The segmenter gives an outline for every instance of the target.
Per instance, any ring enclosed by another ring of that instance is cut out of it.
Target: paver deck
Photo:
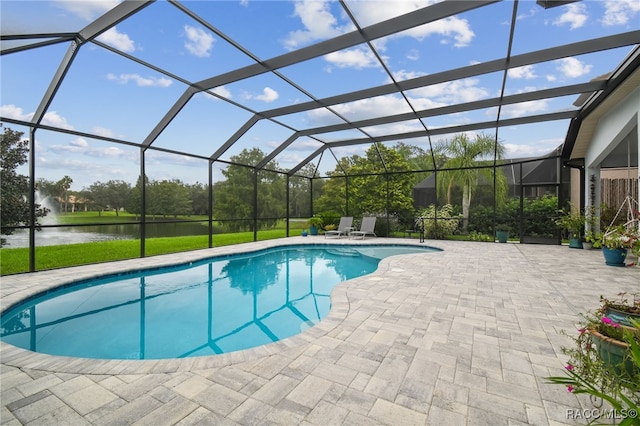
[[[440,241],[426,241],[427,245],[442,248],[442,252],[401,255],[382,260],[376,273],[342,283],[331,292],[332,308],[327,318],[301,334],[267,346],[216,356],[173,360],[111,361],[68,358],[36,354],[0,342],[1,425],[96,425],[316,424],[321,425],[553,425],[586,423],[572,418],[577,409],[590,408],[589,401],[569,393],[561,386],[546,384],[543,377],[561,374],[564,360],[560,347],[570,342],[559,331],[573,332],[579,313],[597,307],[600,294],[613,298],[620,292],[640,291],[640,267],[614,268],[605,265],[601,253],[556,246]],[[244,251],[290,243],[320,243],[343,244],[348,240],[296,237],[185,253],[3,277],[1,282],[2,310],[29,295],[74,279],[129,269],[188,261],[216,254]],[[385,243],[419,244],[416,240],[381,238],[348,242],[356,244]]]

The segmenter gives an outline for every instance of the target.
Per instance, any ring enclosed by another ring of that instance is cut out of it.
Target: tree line
[[[475,141],[461,134],[429,151],[401,142],[393,146],[374,142],[363,155],[353,155],[338,159],[335,168],[327,173],[327,178],[310,180],[306,177],[318,177],[314,164],[307,164],[301,171],[301,176],[291,176],[288,180],[289,196],[289,216],[294,217],[307,217],[319,212],[330,212],[339,216],[348,213],[353,216],[374,215],[411,217],[416,213],[411,189],[430,174],[414,172],[455,167],[471,167],[488,163],[495,153],[499,159],[504,151],[500,142],[496,148],[492,138],[485,135],[476,135]],[[110,209],[117,215],[122,211],[137,215],[142,213],[143,181],[147,215],[161,218],[209,214],[209,185],[198,182],[190,185],[178,179],[162,180],[139,179],[134,185],[122,180],[97,181],[79,191],[71,191],[72,177],[65,176],[56,182],[38,178],[36,186],[42,194],[58,201],[60,212],[69,212],[79,208],[99,212]],[[213,183],[212,216],[231,231],[254,230],[254,213],[260,228],[268,228],[287,215],[287,176],[274,159],[262,171],[246,165],[258,164],[266,155],[260,148],[251,148],[231,157],[230,162],[221,172],[224,178]],[[11,227],[28,223],[28,178],[17,174],[14,169],[27,162],[28,144],[22,138],[22,133],[5,128],[2,139],[2,234]],[[485,180],[493,179],[493,168],[439,172],[437,192],[452,202],[452,189],[457,188],[462,197],[461,204],[466,227],[472,197],[481,174]],[[504,175],[497,173],[497,189],[503,192]],[[36,211],[37,219],[47,213],[41,206]]]

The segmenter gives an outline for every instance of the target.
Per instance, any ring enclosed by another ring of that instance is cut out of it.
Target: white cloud
[[[521,145],[505,143],[504,145],[506,153],[505,154],[505,158],[537,157],[548,154],[554,150],[565,141],[562,137],[557,139],[550,139],[537,141],[534,145],[524,144]]]
[[[168,87],[172,84],[172,80],[164,77],[149,77],[145,78],[137,74],[124,74],[116,75],[112,73],[107,74],[107,79],[112,81],[116,81],[122,84],[126,84],[130,81],[134,81],[138,86],[143,87]]]
[[[538,100],[523,102],[515,104],[504,105],[501,110],[501,118],[510,118],[526,116],[547,111],[548,109],[548,100],[542,99],[544,100]],[[497,113],[495,108],[493,108],[486,114],[492,117]]]
[[[38,167],[50,169],[57,169],[61,170],[65,172],[65,174],[70,174],[67,172],[71,170],[84,171],[95,171],[96,165],[95,163],[88,161],[82,161],[74,159],[70,159],[66,158],[51,160],[45,157],[38,157],[37,162]]]
[[[573,57],[567,57],[569,58],[564,58],[557,61],[558,65],[557,68],[565,77],[572,78],[576,78],[589,73],[592,69],[592,65],[588,65]]]
[[[79,17],[88,22],[94,20],[120,3],[120,0],[55,0],[56,4],[61,8]],[[106,31],[98,37],[98,40],[125,52],[130,53],[135,52],[135,43],[127,34],[119,32],[115,26]]]
[[[391,95],[372,98],[360,100],[346,104],[332,106],[333,110],[348,117],[350,120],[356,120],[395,114],[411,111],[403,98]],[[319,125],[330,123],[335,123],[335,115],[322,107],[308,112],[308,116],[311,123]]]
[[[155,164],[164,166],[172,164],[181,166],[185,166],[194,165],[198,166],[201,164],[201,160],[186,156],[182,155],[177,155],[165,153],[159,151],[149,150],[144,159],[150,164],[155,165]],[[181,178],[178,176],[173,177],[155,178],[153,179],[166,179]]]
[[[103,42],[122,51],[127,53],[131,53],[135,51],[135,44],[133,40],[131,40],[127,34],[119,32],[115,26],[102,33],[98,38],[98,40]]]
[[[12,104],[0,106],[0,115],[18,120],[27,121],[31,121],[35,113],[36,112],[24,113],[23,109]],[[66,119],[53,110],[45,114],[42,121],[43,124],[65,129],[71,130],[75,129],[67,121]]]
[[[411,90],[406,93],[413,106],[417,111],[465,102],[469,102],[485,98],[490,94],[487,90],[479,85],[480,81],[476,79],[471,78],[442,83]],[[388,115],[395,115],[411,111],[402,97],[390,95],[356,101],[342,105],[336,105],[331,108],[337,112],[344,115],[352,120],[357,120]],[[320,108],[308,112],[309,121],[315,125],[322,125],[335,123],[335,116],[327,110]],[[417,77],[422,74],[402,70],[393,75],[399,80]]]
[[[449,17],[421,26],[415,28],[393,37],[399,37],[407,35],[414,37],[419,40],[432,35],[438,35],[442,37],[441,43],[445,44],[449,44],[453,38],[454,46],[459,47],[464,47],[469,45],[475,36],[475,34],[466,20],[455,17]]]
[[[407,53],[406,58],[413,61],[416,61],[420,59],[420,55],[419,51],[415,49],[412,49]]]
[[[103,14],[121,2],[118,0],[55,0],[55,3],[60,7],[88,21],[92,20]]]
[[[331,2],[327,1],[296,1],[294,7],[294,15],[300,18],[305,29],[290,32],[284,42],[286,48],[295,49],[301,46],[318,40],[322,40],[333,37],[345,32],[345,28],[338,26],[337,19],[331,14],[330,7]]]
[[[602,21],[605,26],[624,25],[633,20],[635,20],[637,27],[637,20],[636,16],[640,11],[640,2],[637,0],[609,0],[605,2],[605,13]]]
[[[0,115],[9,118],[25,121],[30,121],[33,116],[33,113],[27,114],[24,113],[22,108],[16,106],[12,104],[4,105],[0,106]]]
[[[85,148],[89,146],[88,142],[83,138],[82,137],[78,137],[78,138],[72,140],[69,144],[72,146],[81,148]]]
[[[198,57],[209,57],[215,39],[210,33],[206,32],[202,29],[187,25],[185,24],[184,29],[187,40],[184,45],[187,50],[192,54]]]
[[[45,114],[41,123],[64,129],[73,130],[74,128],[67,122],[66,118],[61,116],[55,111],[50,111]]]
[[[212,89],[211,90],[212,92],[217,94],[228,99],[232,99],[232,95],[230,90],[224,86],[219,86]]]
[[[100,147],[93,147],[84,139],[79,137],[72,140],[67,144],[63,145],[58,144],[50,145],[47,152],[54,153],[64,156],[68,156],[68,154],[80,154],[86,156],[95,158],[97,157],[102,158],[106,157],[113,158],[120,158],[129,156],[127,152],[116,146]]]
[[[488,97],[489,92],[484,88],[479,85],[480,81],[478,79],[470,78],[468,79],[458,80],[441,83],[409,91],[412,102],[416,105],[422,104],[426,107],[441,106],[464,102],[469,102]],[[434,104],[424,104],[426,100]]]
[[[255,96],[255,99],[269,103],[275,101],[279,96],[278,92],[274,90],[269,87],[265,87],[262,94],[260,95]]]
[[[335,52],[325,55],[325,59],[332,64],[340,68],[350,68],[361,69],[381,66],[374,54],[369,49],[361,48],[352,49]]]
[[[586,5],[579,3],[574,3],[566,6],[565,12],[556,19],[553,23],[553,25],[560,26],[567,24],[569,24],[571,30],[573,30],[582,27],[588,19],[588,15],[586,13]]]
[[[100,136],[109,137],[113,137],[116,135],[111,130],[106,128],[97,126],[92,129],[93,133]]]
[[[110,147],[100,148],[94,151],[98,156],[103,157],[121,157],[126,155],[125,151],[117,147],[111,146]]]
[[[533,65],[527,65],[519,67],[510,69],[509,68],[508,75],[509,78],[518,79],[532,79],[537,78],[537,75],[535,74]]]
[[[364,1],[350,2],[349,4],[360,25],[365,27],[377,23],[408,13],[435,3],[433,0],[409,0],[405,1]],[[460,47],[467,46],[471,41],[475,35],[467,20],[456,17],[449,17],[444,19],[417,27],[393,36],[394,38],[405,37],[413,37],[419,40],[434,35],[438,35],[443,37],[442,42],[447,44],[453,42],[456,47]]]
[[[537,15],[538,11],[538,7],[534,7],[529,7],[528,11],[521,12],[517,15],[516,20],[526,20]],[[526,3],[523,4],[526,5]]]

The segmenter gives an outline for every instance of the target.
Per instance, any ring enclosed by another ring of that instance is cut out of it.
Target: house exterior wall
[[[639,133],[640,99],[640,88],[637,88],[621,102],[614,107],[605,115],[599,120],[598,125],[586,154],[585,159],[586,171],[584,184],[587,189],[590,184],[589,180],[591,175],[595,175],[597,180],[596,185],[596,194],[595,198],[597,205],[601,199],[600,190],[600,181],[601,177],[600,166],[603,161],[631,130]],[[635,179],[640,179],[638,168],[633,171]],[[635,196],[636,200],[640,200],[640,189]],[[585,201],[585,207],[589,204],[588,195]],[[640,162],[640,157],[636,161]]]

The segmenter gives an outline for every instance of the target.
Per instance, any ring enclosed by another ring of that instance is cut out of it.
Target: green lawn
[[[56,215],[58,223],[62,225],[79,225],[84,224],[88,225],[97,224],[107,224],[133,222],[139,221],[139,217],[133,214],[123,212],[119,212],[117,216],[114,211],[105,211],[100,213],[93,211],[79,211],[71,213],[60,213]],[[173,216],[165,217],[160,216],[152,217],[148,217],[146,221],[151,222],[163,220],[175,220],[208,221],[208,216],[199,215],[197,216],[179,216],[175,218]]]
[[[140,257],[140,240],[113,240],[109,241],[36,247],[36,270],[44,270],[79,265],[135,258]],[[208,248],[208,235],[159,238],[150,238],[146,240],[145,249],[145,255],[149,256]],[[60,224],[79,224],[129,222],[137,220],[133,215],[122,213],[117,217],[114,212],[105,212],[98,216],[96,212],[75,212],[58,216]],[[20,273],[29,271],[29,252],[27,248],[0,248],[0,275],[6,275]],[[254,241],[254,232],[238,232],[213,235],[213,246],[222,246]],[[258,240],[265,240],[286,237],[285,221],[282,221],[275,229],[258,231]],[[301,229],[306,226],[306,222],[290,222],[290,235],[299,235]],[[194,220],[207,220],[199,216],[181,219]]]

